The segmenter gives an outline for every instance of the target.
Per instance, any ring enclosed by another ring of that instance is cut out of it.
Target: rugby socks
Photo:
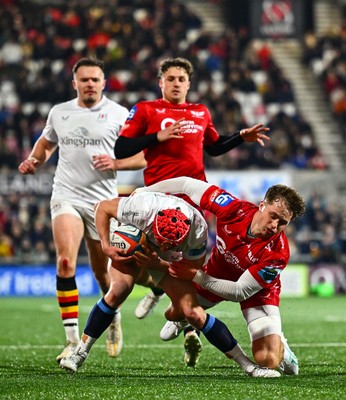
[[[155,288],[151,288],[151,290],[155,296],[161,296],[165,293],[162,289],[158,287],[153,287]]]
[[[207,318],[203,327],[201,331],[210,343],[212,344],[222,352],[226,354],[228,352],[232,350],[237,344],[236,340],[223,322],[211,315],[207,313]]]
[[[68,342],[77,343],[79,342],[79,337],[78,314],[79,310],[78,303],[79,299],[77,287],[75,277],[67,278],[63,278],[56,275],[56,294],[59,306],[60,313],[63,323],[66,336],[66,339]]]
[[[225,354],[228,358],[232,359],[246,372],[251,372],[254,368],[254,363],[248,358],[227,327],[223,322],[211,315],[207,314],[207,318],[205,324],[201,330],[209,342]]]
[[[115,314],[116,314],[116,310],[108,305],[102,297],[94,306],[89,316],[86,326],[84,330],[84,334],[96,339],[100,337],[104,331],[108,328],[113,319]]]

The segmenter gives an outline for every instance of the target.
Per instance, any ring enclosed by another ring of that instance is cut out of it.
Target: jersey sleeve
[[[55,105],[50,111],[47,118],[46,124],[42,132],[41,136],[42,136],[49,141],[54,143],[58,143],[58,138],[56,133],[53,127],[53,116],[55,108]]]
[[[145,106],[143,102],[140,102],[132,107],[123,127],[119,133],[119,136],[123,136],[129,138],[134,138],[144,136],[146,132],[148,126],[147,122],[148,120],[146,117],[146,111]]]
[[[204,147],[209,146],[216,142],[219,138],[219,134],[216,129],[212,120],[211,115],[207,107],[205,107],[206,117],[208,120],[204,136],[204,141],[203,145]]]
[[[126,107],[122,107],[122,105],[119,111],[119,123],[121,127],[123,127],[125,123],[129,116],[129,111]]]
[[[212,185],[205,191],[201,198],[200,203],[202,209],[210,212],[219,217],[225,214],[229,213],[230,208],[239,203],[239,199],[238,199],[218,186]]]
[[[263,288],[268,288],[276,284],[280,278],[281,273],[287,265],[288,258],[278,253],[274,252],[274,253],[270,252],[270,256],[266,257],[258,263],[251,266],[247,269],[250,273]]]

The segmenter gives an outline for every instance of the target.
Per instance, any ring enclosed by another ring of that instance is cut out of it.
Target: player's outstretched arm
[[[196,179],[188,177],[179,177],[165,180],[146,187],[137,188],[132,194],[134,195],[143,192],[157,192],[166,193],[170,194],[183,193],[190,197],[195,203],[199,205],[201,198],[206,190],[212,185],[206,182]]]
[[[207,274],[202,270],[198,270],[193,278],[194,282],[213,293],[227,300],[235,302],[240,302],[245,300],[252,296],[256,293],[263,288],[251,274],[247,269],[236,282],[228,280],[220,279],[211,276]]]
[[[270,130],[262,124],[257,124],[250,128],[243,129],[234,133],[231,135],[220,135],[217,141],[212,144],[213,145],[205,146],[204,149],[208,155],[215,157],[224,154],[245,142],[258,142],[262,146],[264,146],[264,142],[271,139],[264,133]]]

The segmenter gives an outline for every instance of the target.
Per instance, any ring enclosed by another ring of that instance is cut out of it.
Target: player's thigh
[[[95,240],[90,238],[91,237],[85,237],[85,241],[88,252],[89,259],[91,267],[95,274],[96,273],[107,273],[107,267],[109,258],[103,253],[101,243],[99,240]]]
[[[180,314],[184,317],[191,314],[193,310],[199,307],[197,300],[196,293],[192,282],[188,281],[179,280],[174,278],[167,273],[160,282],[159,286],[164,290],[172,302],[171,307],[172,311],[171,312],[177,315]]]
[[[57,258],[64,257],[68,259],[70,263],[75,264],[78,254],[79,249],[84,233],[84,227],[83,222],[81,218],[75,215],[71,214],[61,214],[52,219],[52,228],[53,236],[57,254]]]
[[[109,289],[105,297],[108,304],[112,306],[119,306],[128,296],[132,291],[138,275],[138,270],[135,265],[129,264],[127,268],[123,266],[122,271],[119,270],[114,266],[110,263],[108,267],[108,273],[111,281]]]
[[[261,306],[253,307],[242,310],[243,315],[246,321],[251,340],[252,342],[270,335],[281,335],[282,329],[280,312],[279,307],[272,305],[263,305]]]
[[[263,306],[255,307],[243,310],[243,315],[246,320],[252,344],[252,348],[253,354],[257,362],[260,360],[271,359],[275,364],[281,357],[282,348],[281,341],[281,335],[282,329],[280,312],[278,306],[265,305]]]

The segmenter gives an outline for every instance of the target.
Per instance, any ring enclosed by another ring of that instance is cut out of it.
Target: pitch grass
[[[170,342],[161,342],[158,335],[164,321],[163,312],[168,303],[166,297],[159,305],[154,314],[144,320],[137,320],[134,315],[134,309],[143,292],[143,288],[137,288],[122,308],[124,339],[124,347],[120,356],[114,360],[108,357],[105,350],[105,338],[101,336],[82,368],[72,377],[64,370],[59,369],[54,357],[62,350],[64,337],[55,298],[0,298],[0,399],[40,399],[44,400],[77,399],[117,399],[122,400],[143,399],[178,400],[182,399],[195,400],[205,399],[212,400],[234,399],[289,400],[305,399],[338,400],[346,399],[346,313],[346,297],[294,299],[283,299],[281,306],[284,330],[291,346],[300,360],[300,376],[284,377],[272,379],[256,379],[245,376],[238,366],[213,347],[202,337],[204,346],[200,362],[194,370],[183,365],[182,337]],[[225,303],[214,308],[213,314],[225,321],[246,351],[250,353],[248,334],[237,304]],[[81,330],[91,309],[97,298],[81,298]]]

